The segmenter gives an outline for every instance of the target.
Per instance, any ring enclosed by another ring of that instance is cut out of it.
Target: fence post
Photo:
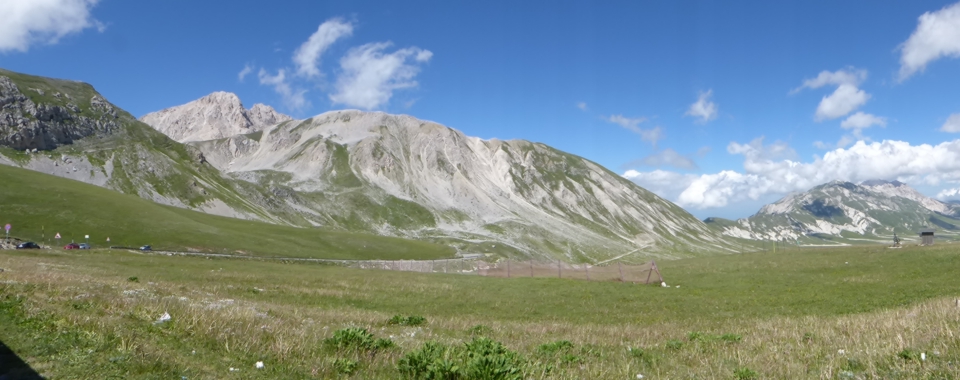
[[[651,263],[652,265],[650,270],[649,268],[648,276],[646,280],[645,284],[649,284],[649,281],[655,267],[655,262],[652,261]]]
[[[510,264],[509,259],[507,260],[506,261],[507,277],[510,278]]]
[[[590,281],[589,270],[589,265],[585,264],[584,265],[586,276],[587,281]]]
[[[620,263],[618,260],[617,265],[618,263],[618,268],[620,277],[620,281],[622,282],[624,281],[622,267],[621,261]]]

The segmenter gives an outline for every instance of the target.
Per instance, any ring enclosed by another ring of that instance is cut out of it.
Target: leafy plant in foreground
[[[518,353],[509,350],[500,343],[487,338],[476,338],[462,346],[449,347],[437,342],[427,342],[421,348],[406,355],[398,362],[398,370],[404,378],[413,379],[441,379],[518,380],[523,378],[523,369],[527,363]]]

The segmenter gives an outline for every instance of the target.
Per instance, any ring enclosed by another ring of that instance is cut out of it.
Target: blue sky
[[[137,116],[190,101],[215,91],[236,92],[248,107],[263,102],[298,118],[336,109],[356,108],[408,114],[456,128],[473,137],[536,140],[592,160],[681,205],[697,216],[744,217],[791,191],[801,191],[830,180],[898,179],[942,200],[960,197],[960,99],[955,92],[960,79],[960,6],[950,1],[745,1],[734,4],[702,1],[528,2],[248,1],[219,1],[11,0],[0,4],[0,13],[14,16],[0,28],[0,67],[16,71],[89,82],[114,103]]]

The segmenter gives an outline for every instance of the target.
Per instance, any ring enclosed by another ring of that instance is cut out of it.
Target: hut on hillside
[[[934,234],[935,230],[931,228],[924,228],[919,231],[919,235],[921,239],[921,245],[934,245]]]

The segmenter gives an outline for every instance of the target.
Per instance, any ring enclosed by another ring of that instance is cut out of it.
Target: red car
[[[66,250],[75,249],[80,249],[80,245],[77,243],[69,243],[68,245],[64,246],[65,251]]]

